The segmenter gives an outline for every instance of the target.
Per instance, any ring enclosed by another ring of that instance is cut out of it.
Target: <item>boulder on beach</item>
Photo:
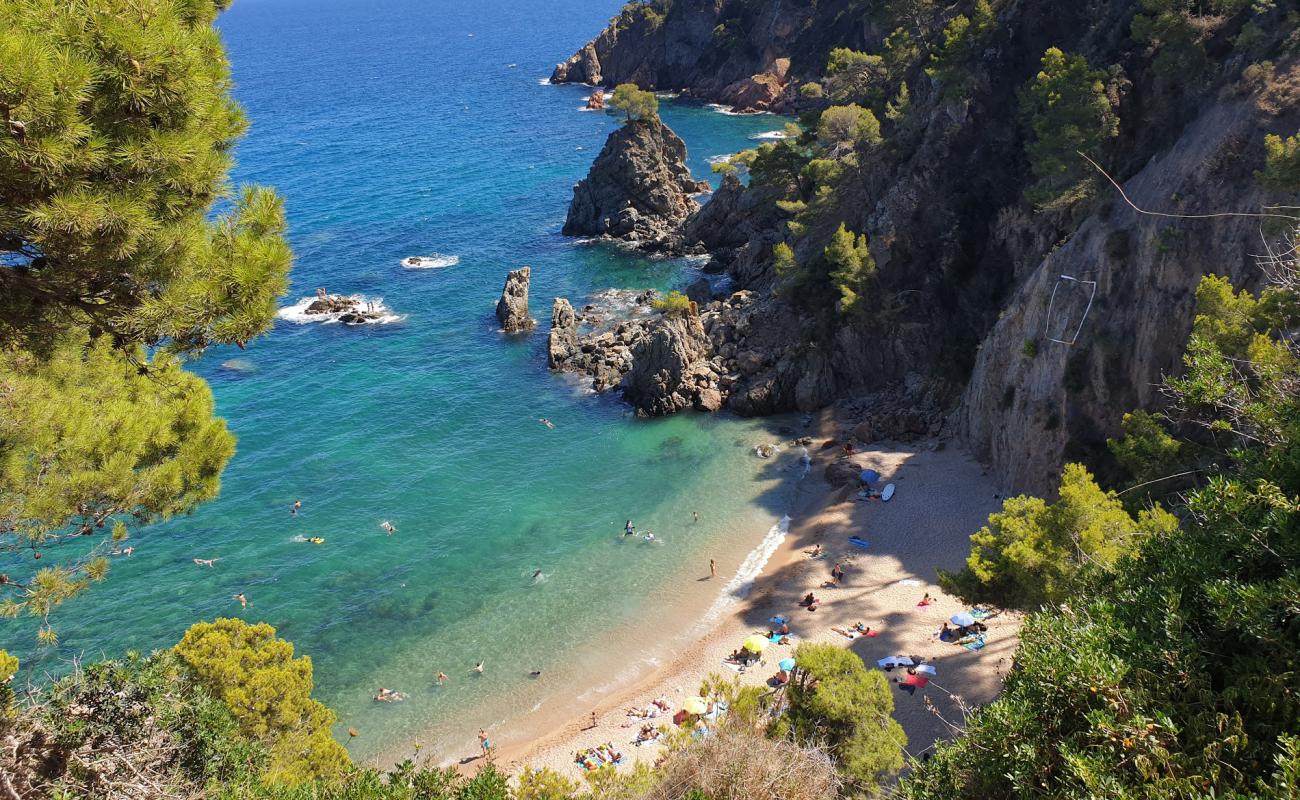
[[[528,299],[531,269],[528,265],[508,273],[501,297],[496,306],[496,315],[505,333],[518,333],[532,330],[537,323],[529,316]]]

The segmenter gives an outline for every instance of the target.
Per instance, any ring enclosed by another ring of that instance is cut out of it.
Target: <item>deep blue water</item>
[[[219,498],[194,514],[136,534],[134,557],[115,559],[111,579],[59,610],[60,648],[33,652],[27,623],[6,623],[8,646],[36,669],[56,669],[71,656],[168,646],[194,621],[228,615],[268,621],[315,661],[318,696],[340,712],[339,730],[362,730],[350,746],[357,757],[377,757],[416,740],[450,758],[481,725],[508,728],[518,714],[556,697],[585,702],[683,630],[666,630],[612,655],[603,643],[628,625],[643,630],[671,607],[708,607],[720,587],[694,581],[712,553],[728,577],[783,510],[786,471],[749,455],[752,444],[772,439],[769,423],[688,414],[661,421],[636,421],[616,399],[585,394],[545,369],[544,342],[552,297],[582,298],[605,286],[665,288],[690,281],[694,267],[576,243],[558,235],[572,190],[618,121],[613,115],[579,112],[585,88],[542,86],[552,67],[600,29],[622,0],[433,0],[239,0],[219,21],[251,128],[238,150],[237,182],[274,185],[285,200],[297,262],[286,307],[320,287],[382,299],[403,321],[363,328],[283,322],[246,352],[212,352],[194,366],[213,386],[220,412],[240,439]],[[754,145],[748,136],[782,126],[777,117],[736,117],[668,102],[661,115],[688,142],[694,174],[709,177],[707,158]],[[491,315],[506,272],[525,263],[533,266],[533,313],[543,325],[528,339],[503,339]],[[460,262],[445,270],[405,270],[403,256],[453,254]],[[628,517],[660,534],[659,546],[617,535]],[[369,700],[380,685],[409,693],[408,702],[387,707]],[[212,570],[192,565],[195,557],[221,559]],[[446,688],[432,685],[439,669],[453,677]],[[468,673],[479,658],[489,663],[481,678]],[[243,611],[231,597],[239,591],[253,602]],[[399,533],[386,537],[380,521],[392,520]],[[546,667],[539,682],[523,677],[535,667]]]

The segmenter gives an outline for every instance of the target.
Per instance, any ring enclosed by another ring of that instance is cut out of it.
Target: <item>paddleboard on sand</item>
[[[856,547],[865,548],[869,546],[868,542],[860,537],[855,536],[849,538],[848,542]]]
[[[891,500],[895,492],[895,484],[891,483],[885,486],[880,495],[882,502],[887,502]]]

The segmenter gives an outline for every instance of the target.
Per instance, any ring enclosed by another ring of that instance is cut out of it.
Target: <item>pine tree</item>
[[[876,275],[876,266],[865,235],[851,233],[842,222],[822,253],[830,269],[829,277],[839,296],[839,308],[841,313],[848,314],[862,310],[862,295]]]
[[[0,554],[10,566],[0,578],[0,614],[32,613],[46,621],[40,636],[49,643],[56,639],[47,619],[52,609],[105,575],[110,548],[127,537],[129,528],[187,511],[216,494],[221,470],[233,451],[233,439],[213,413],[212,398],[204,382],[184,372],[180,358],[215,344],[243,345],[270,326],[291,263],[281,202],[272,192],[251,187],[235,195],[228,182],[232,148],[246,124],[230,95],[229,71],[213,21],[226,0],[10,0],[0,4]],[[222,215],[210,214],[217,200],[226,201]]]

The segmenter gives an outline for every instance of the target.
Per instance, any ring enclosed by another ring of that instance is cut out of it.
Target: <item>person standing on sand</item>
[[[710,577],[712,578],[716,577],[716,564],[715,560],[711,558],[709,562],[710,572]]]
[[[484,757],[490,758],[492,746],[489,738],[483,729],[480,729],[478,736],[482,752]]]
[[[841,563],[837,562],[832,569],[831,574],[833,580],[837,585],[843,582],[844,572]]]

